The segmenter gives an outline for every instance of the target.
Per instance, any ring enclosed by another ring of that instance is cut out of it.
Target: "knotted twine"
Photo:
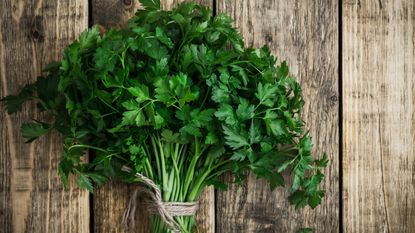
[[[145,199],[144,204],[146,205],[148,212],[154,214],[158,214],[168,228],[177,233],[181,233],[181,228],[179,224],[175,221],[174,216],[193,216],[196,212],[198,208],[198,202],[163,202],[161,192],[157,185],[153,181],[147,177],[139,173],[136,173],[135,176],[141,180],[147,187],[142,186],[138,186],[133,192],[132,196],[130,197],[129,202],[123,214],[122,223],[126,229],[135,227],[135,213],[137,205],[137,198],[140,192],[146,194],[149,198]],[[127,166],[123,166],[122,170],[126,172],[130,172],[133,170]]]

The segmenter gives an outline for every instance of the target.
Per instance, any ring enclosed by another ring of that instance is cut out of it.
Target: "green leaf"
[[[157,115],[154,115],[154,121],[155,129],[159,129],[163,127],[165,124],[166,123],[164,118],[159,114],[155,114]],[[141,123],[144,124],[144,122]]]
[[[276,95],[276,91],[278,90],[277,86],[267,83],[264,85],[261,83],[259,83],[257,89],[257,93],[256,91],[255,95],[258,99],[260,102],[258,103],[266,106],[271,107],[273,106]]]
[[[58,171],[58,173],[65,188],[69,187],[68,186],[68,177],[73,168],[73,164],[69,159],[65,158],[59,162]]]
[[[272,132],[274,136],[279,137],[283,136],[287,134],[287,130],[283,121],[278,119],[279,120],[274,120],[270,122],[270,124],[271,132]]]
[[[329,161],[327,156],[325,153],[322,158],[318,160],[315,160],[315,163],[318,168],[323,168],[327,167]]]
[[[192,119],[192,123],[197,127],[205,127],[209,125],[211,123],[213,114],[215,110],[213,109],[208,109],[201,111],[199,110],[201,109],[194,109],[190,114],[190,115]]]
[[[82,188],[86,188],[89,192],[93,193],[94,190],[93,187],[92,183],[90,179],[87,175],[80,173],[79,174],[78,182],[77,182],[79,187]]]
[[[139,0],[139,1],[146,11],[147,10],[159,10],[160,8],[160,0]]]
[[[44,101],[44,102],[49,104],[49,106],[41,106],[44,107],[54,107],[53,102],[56,98],[58,94],[58,87],[59,77],[56,75],[50,75],[46,77],[38,77],[38,78],[36,82],[36,88],[38,97]]]
[[[212,91],[212,95],[211,99],[217,103],[224,103],[229,102],[230,98],[230,93],[229,89],[226,85],[221,83],[217,86],[213,86]]]
[[[242,80],[242,81],[245,87],[246,86],[248,85],[248,76],[245,71],[245,69],[241,67],[236,65],[233,65],[231,66],[233,70],[234,71],[238,72],[239,75]]]
[[[225,135],[225,139],[226,139],[225,143],[231,147],[233,149],[237,149],[245,146],[249,146],[250,145],[246,136],[246,135],[241,134],[238,130],[223,125],[222,128],[223,128],[223,132]]]
[[[217,189],[223,191],[227,191],[228,189],[228,185],[222,182],[218,179],[211,179],[211,180],[206,181],[207,185],[212,185]]]
[[[212,145],[212,144],[216,144],[219,140],[217,136],[214,132],[208,132],[208,133],[205,140],[205,144]]]
[[[276,190],[274,189],[280,186],[284,186],[285,183],[284,178],[280,173],[271,172],[265,177],[268,181],[270,185],[271,190]]]
[[[145,121],[145,117],[142,111],[140,110],[134,110],[130,111],[123,112],[122,125],[131,125],[135,124],[136,126],[140,126],[144,125]]]
[[[236,114],[241,122],[246,120],[251,119],[255,116],[254,115],[255,106],[251,104],[244,98],[240,98],[240,103],[236,111]]]
[[[302,228],[298,230],[297,233],[312,233],[313,231],[313,229],[311,228]]]
[[[163,131],[162,129],[161,137],[162,135],[162,140],[166,141],[167,142],[173,143],[177,143],[181,140],[179,140],[180,135],[177,133],[173,133],[171,130],[165,129]]]
[[[324,192],[322,191],[317,191],[319,192],[315,192],[308,200],[308,205],[313,209],[317,207],[321,202],[321,201],[324,196]]]
[[[142,46],[140,46],[140,49],[144,52],[150,57],[154,59],[159,60],[168,56],[168,51],[165,46],[162,45],[158,40],[154,39],[153,40],[149,39],[144,42],[144,40]]]
[[[156,27],[156,35],[157,39],[168,47],[168,48],[172,48],[174,45],[170,38],[166,35],[162,28],[158,27]]]
[[[196,89],[192,89],[191,86],[192,82],[191,81],[186,74],[182,73],[173,76],[169,79],[161,78],[156,81],[155,86],[155,90],[156,94],[155,97],[169,106],[178,103],[181,108],[187,103],[195,100],[199,97],[199,93]]]
[[[304,181],[303,186],[308,194],[315,193],[318,189],[319,184],[320,184],[324,177],[324,175],[319,171],[317,171],[316,174],[313,175],[309,177]]]
[[[89,173],[89,177],[93,180],[92,181],[95,183],[100,186],[104,184],[106,182],[107,178],[104,176],[98,173],[91,173],[90,175]]]
[[[136,100],[139,103],[141,103],[145,101],[150,100],[149,94],[149,90],[147,86],[138,84],[133,87],[129,87],[127,90],[134,96],[137,97]]]
[[[230,159],[234,161],[242,161],[246,159],[247,155],[246,151],[242,150],[237,150],[239,151],[234,152],[231,157]]]
[[[7,96],[1,99],[1,101],[5,101],[5,103],[8,114],[11,114],[19,112],[22,110],[22,104],[27,101],[31,99],[33,91],[33,86],[34,85],[30,84],[24,87],[17,96]]]
[[[100,70],[113,71],[115,67],[116,63],[116,57],[114,56],[114,52],[111,51],[105,48],[100,47],[98,48],[97,48],[94,56],[95,64],[96,67]]]
[[[99,36],[99,30],[98,26],[94,26],[82,32],[79,39],[79,48],[80,52],[83,52],[89,49],[94,46]]]
[[[267,142],[260,142],[261,150],[261,152],[268,152],[272,150],[273,148],[272,144]],[[252,139],[252,136],[251,137]]]
[[[220,120],[231,126],[234,126],[239,123],[237,119],[234,111],[231,105],[227,104],[222,104],[218,110],[216,111],[214,115]]]
[[[261,140],[261,134],[258,121],[252,121],[250,126],[249,133],[249,138],[250,144],[259,143]]]
[[[310,154],[312,149],[313,143],[312,145],[311,137],[307,135],[306,135],[300,139],[299,145],[300,149],[303,152],[301,153],[306,153]]]
[[[295,205],[295,207],[296,209],[300,208],[304,208],[307,204],[307,198],[304,191],[299,191],[301,190],[297,191],[296,191],[290,195],[288,199],[290,203],[290,204]]]
[[[289,165],[293,163],[293,162],[292,160],[288,160],[286,161],[279,167],[277,171],[280,173],[286,170]]]
[[[281,79],[287,77],[289,73],[289,69],[286,61],[284,61],[280,64],[281,65],[277,67],[277,71],[276,72],[278,79]]]
[[[31,142],[41,136],[46,134],[49,130],[49,125],[44,123],[23,123],[21,129],[22,134],[24,138],[29,139],[26,141],[27,143]]]
[[[188,124],[184,126],[179,130],[183,133],[188,133],[186,134],[192,135],[198,137],[202,136],[202,134],[199,128],[192,124]]]

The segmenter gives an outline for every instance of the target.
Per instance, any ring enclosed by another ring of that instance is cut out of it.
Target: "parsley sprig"
[[[291,76],[286,62],[277,64],[268,47],[254,48],[245,48],[242,37],[232,25],[231,18],[223,14],[213,17],[209,9],[193,3],[184,3],[169,11],[160,10],[160,3],[156,0],[141,0],[143,6],[123,29],[110,29],[101,36],[97,26],[83,32],[79,39],[65,48],[62,60],[46,67],[44,76],[38,77],[37,81],[24,87],[18,95],[4,97],[8,113],[20,112],[24,101],[35,100],[39,111],[47,111],[55,116],[51,122],[34,121],[22,125],[23,136],[30,142],[52,130],[56,130],[64,136],[64,154],[59,166],[59,173],[66,186],[69,174],[77,174],[79,185],[93,192],[93,183],[102,184],[112,177],[119,177],[130,182],[138,182],[134,177],[121,171],[122,165],[128,165],[152,179],[160,186],[165,201],[195,201],[205,186],[212,185],[218,188],[227,188],[218,178],[225,172],[234,173],[236,182],[242,182],[250,171],[258,177],[268,181],[272,189],[285,185],[287,177],[291,194],[288,199],[297,209],[308,205],[314,208],[320,203],[325,192],[318,187],[324,176],[321,171],[328,163],[326,155],[317,160],[313,158],[311,137],[304,130],[304,122],[300,114],[304,103],[299,83]],[[183,217],[177,219],[183,228],[191,229],[192,223]],[[93,155],[87,163],[83,158],[89,150]]]

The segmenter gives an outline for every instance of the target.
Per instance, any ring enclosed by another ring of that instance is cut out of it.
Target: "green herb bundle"
[[[285,179],[289,179],[290,203],[299,208],[309,205],[314,209],[320,202],[325,192],[318,187],[324,176],[320,170],[328,164],[325,156],[318,160],[313,159],[311,152],[312,146],[310,137],[303,131],[304,123],[300,115],[303,104],[300,85],[291,77],[286,62],[276,65],[276,60],[266,46],[259,48],[245,48],[242,37],[232,25],[231,17],[221,14],[213,17],[209,9],[193,3],[184,3],[169,11],[160,10],[159,1],[141,1],[145,8],[138,11],[124,29],[111,29],[100,35],[98,27],[94,27],[82,33],[79,39],[65,49],[62,60],[47,67],[44,76],[39,77],[35,83],[25,86],[18,95],[5,97],[8,113],[15,113],[21,110],[23,101],[36,100],[39,111],[46,111],[54,116],[51,122],[34,121],[22,124],[22,134],[30,142],[54,129],[64,136],[64,154],[59,166],[59,174],[66,186],[69,174],[76,174],[79,185],[93,192],[93,183],[100,185],[112,177],[118,177],[128,182],[141,182],[131,174],[121,171],[122,166],[126,165],[154,181],[161,188],[163,200],[180,202],[197,200],[204,187],[211,185],[222,189],[227,187],[218,178],[225,172],[231,172],[238,183],[242,182],[250,171],[258,177],[268,181],[272,189],[285,184]],[[191,232],[194,225],[193,217],[175,217],[184,232]],[[153,225],[153,232],[169,232],[155,215]],[[88,162],[82,158],[89,150],[92,155]]]

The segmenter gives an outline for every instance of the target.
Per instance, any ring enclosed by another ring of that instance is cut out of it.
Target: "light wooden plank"
[[[114,181],[102,187],[97,188],[94,197],[94,231],[99,233],[104,232],[126,232],[120,223],[124,209],[128,201],[129,195],[133,189],[133,186],[124,184],[118,181]],[[106,28],[113,27],[120,27],[124,26],[127,20],[135,14],[135,11],[141,6],[137,0],[129,0],[119,1],[113,0],[109,1],[105,0],[92,0],[93,24],[100,24]],[[197,232],[210,233],[214,232],[215,209],[214,198],[214,190],[209,187],[202,195],[200,201],[200,208],[196,216],[198,224]],[[150,232],[150,226],[149,219],[145,211],[141,209],[137,214],[136,219],[141,224],[132,232],[141,233],[146,233]],[[169,9],[183,1],[173,0],[161,1],[163,9]],[[212,0],[200,0],[196,2],[202,3],[208,6],[213,6]]]
[[[343,192],[344,204],[344,232],[364,232],[368,233],[389,232],[409,233],[415,230],[415,94],[415,2],[411,0],[380,1],[354,1],[348,0],[343,2],[344,27],[343,40],[343,68],[344,115],[343,119],[344,129],[344,188]]]
[[[68,190],[64,190],[57,173],[57,166],[61,154],[62,144],[61,138],[55,134],[51,134],[31,144],[25,144],[19,129],[22,122],[32,119],[45,119],[45,114],[38,114],[34,104],[25,105],[22,113],[10,116],[5,113],[4,105],[0,103],[0,224],[1,232],[12,232],[16,233],[29,232],[38,233],[59,232],[89,232],[89,194],[83,190],[79,190],[73,181]],[[20,1],[4,0],[0,4],[0,96],[16,94],[24,84],[34,81],[37,75],[41,74],[42,67],[51,61],[59,59],[62,53],[62,48],[72,41],[87,27],[88,9],[87,2],[82,0],[64,1]]]
[[[246,41],[246,46],[261,46],[267,43],[275,55],[282,60],[287,60],[293,75],[297,77],[301,82],[306,103],[304,112],[307,128],[309,128],[317,151],[327,153],[330,159],[329,167],[324,171],[327,177],[323,185],[327,192],[322,205],[313,210],[308,208],[298,211],[288,204],[287,198],[288,193],[279,189],[271,193],[267,184],[250,176],[247,182],[239,188],[231,184],[229,192],[216,192],[217,210],[217,232],[294,232],[302,227],[313,227],[316,232],[338,232],[339,226],[339,186],[338,181],[339,175],[338,144],[339,140],[338,129],[338,38],[338,1],[319,1],[241,0],[217,0],[217,8],[219,13],[224,12],[231,15],[236,21],[236,25],[240,30]],[[230,183],[233,179],[228,176],[224,179]]]

